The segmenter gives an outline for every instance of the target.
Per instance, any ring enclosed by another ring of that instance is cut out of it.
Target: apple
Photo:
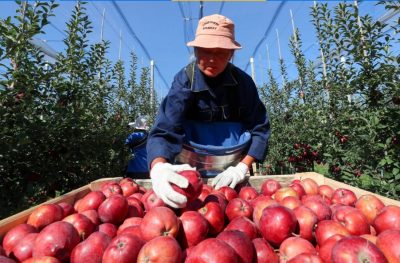
[[[287,261],[287,263],[324,263],[321,258],[317,255],[308,253],[304,253],[300,254],[291,259],[292,260]]]
[[[31,233],[36,233],[38,232],[37,228],[31,225],[23,223],[15,226],[9,230],[6,234],[3,239],[2,245],[5,252],[5,255],[9,256],[10,254],[13,250],[16,245],[27,235]]]
[[[187,202],[186,207],[180,208],[179,210],[179,214],[181,214],[187,211],[196,211],[202,207],[204,206],[203,201],[202,201],[198,198],[190,202]]]
[[[339,189],[334,190],[333,194],[332,199],[331,198],[333,204],[337,204],[336,203],[350,206],[354,206],[357,200],[357,197],[354,192],[348,189],[341,188],[337,188]]]
[[[316,256],[317,252],[314,246],[307,240],[300,237],[289,237],[282,242],[279,248],[279,254],[280,262],[286,262],[290,260],[296,256],[303,253],[315,254]]]
[[[137,262],[138,255],[140,251],[144,244],[144,241],[135,236],[128,234],[122,234],[113,238],[110,243],[105,250],[102,257],[102,263],[116,263],[114,262],[122,263],[126,263]]]
[[[305,178],[300,181],[302,182],[300,182],[304,189],[306,194],[310,195],[314,195],[318,194],[319,190],[319,187],[315,180],[311,178]]]
[[[192,201],[197,198],[198,198],[202,191],[202,187],[203,183],[200,175],[198,171],[194,170],[185,170],[178,173],[188,180],[189,183],[187,188],[181,188],[174,184],[172,184],[172,188],[177,192],[185,196],[186,196],[188,201]]]
[[[293,188],[289,187],[283,187],[279,189],[274,193],[273,197],[277,202],[281,202],[284,198],[288,196],[292,196],[298,198],[300,198],[299,197],[297,193]]]
[[[243,232],[236,230],[228,230],[221,232],[216,238],[223,241],[229,245],[234,249],[237,254],[239,258],[239,262],[247,263],[251,263],[253,259],[254,252],[253,249],[253,245],[251,241]]]
[[[249,202],[244,199],[238,198],[233,198],[227,205],[225,211],[225,213],[229,220],[230,221],[237,217],[242,216],[244,216],[250,219],[252,218],[253,211],[253,207],[251,206]]]
[[[95,225],[89,218],[82,214],[76,213],[71,215],[70,215],[62,220],[62,221],[67,222],[74,226],[78,233],[81,239],[82,240],[86,239],[89,235],[95,231]]]
[[[61,202],[57,204],[63,209],[63,218],[64,218],[69,215],[75,212],[74,209],[74,207],[70,204],[66,202]]]
[[[80,237],[77,231],[72,224],[62,221],[57,221],[45,227],[37,236],[33,247],[32,254],[34,258],[36,257],[49,256],[57,258],[61,261],[65,261],[69,259],[72,250],[80,241]]]
[[[12,252],[13,256],[21,262],[32,257],[32,252],[33,246],[37,236],[38,236],[38,233],[30,233],[26,235],[25,235],[14,247]]]
[[[268,179],[264,181],[261,186],[261,191],[260,191],[262,195],[267,196],[272,196],[280,187],[281,189],[281,185],[277,180],[273,179]]]
[[[346,228],[338,222],[333,220],[322,220],[324,221],[319,221],[315,230],[315,235],[317,243],[319,246],[323,245],[326,240],[332,236],[336,234],[338,234],[342,235],[346,237],[350,235],[350,234]]]
[[[87,217],[93,224],[97,226],[101,224],[101,223],[97,210],[93,210],[93,209],[91,210],[86,210],[80,213],[81,214]]]
[[[126,218],[123,223],[119,226],[117,231],[117,235],[126,228],[128,227],[135,226],[140,226],[141,222],[142,222],[143,218],[139,217],[129,217],[131,218]]]
[[[350,206],[340,206],[334,213],[333,212],[332,219],[342,224],[348,230],[351,235],[357,235],[357,236],[365,234],[370,234],[370,226],[367,220],[367,219],[362,212],[355,208]]]
[[[373,225],[375,229],[378,234],[388,229],[395,229],[400,230],[400,207],[398,206],[393,205],[389,205],[385,207],[384,207],[375,218],[372,225]]]
[[[204,201],[206,197],[214,191],[214,190],[210,185],[204,184],[203,184],[201,193],[198,198],[199,199],[202,201]]]
[[[152,189],[148,191],[143,195],[141,200],[144,205],[145,209],[145,211],[150,211],[152,208],[157,207],[164,207],[166,206],[162,199],[158,197],[154,191]]]
[[[97,210],[106,198],[106,196],[100,191],[93,191],[91,192],[90,192],[85,196],[81,199],[80,199],[78,205],[77,203],[76,208],[75,210],[80,213],[87,210]]]
[[[298,222],[299,228],[299,236],[311,242],[314,240],[314,228],[318,221],[317,215],[310,209],[307,207],[303,205],[301,205],[293,210],[294,213]]]
[[[103,255],[106,249],[111,241],[111,237],[104,233],[100,232],[93,232],[87,239],[80,243],[72,250],[70,258],[70,263],[101,263]]]
[[[217,191],[215,191],[210,194],[204,199],[203,203],[206,204],[210,202],[215,202],[219,204],[223,212],[225,212],[228,201],[227,200],[223,194]]]
[[[253,245],[255,249],[255,254],[254,256],[255,262],[260,263],[278,263],[279,261],[278,255],[275,253],[274,249],[265,239],[261,238],[257,238],[252,240]]]
[[[241,216],[243,217],[237,217],[230,221],[226,227],[225,227],[224,231],[231,230],[237,230],[242,232],[251,240],[252,240],[258,237],[258,229],[254,222],[249,219],[250,218],[245,217]]]
[[[310,198],[303,201],[302,201],[304,206],[308,207],[310,209],[317,215],[318,221],[330,219],[332,214],[332,212],[330,206],[323,201],[319,200],[316,198]]]
[[[236,191],[230,187],[228,186],[224,186],[217,190],[217,191],[221,192],[224,195],[228,202],[233,199],[238,197],[238,195]]]
[[[286,238],[290,237],[295,230],[297,224],[297,220],[293,211],[283,206],[279,205],[272,205],[265,208],[262,213],[259,224],[260,230],[263,237],[267,241],[272,245],[278,247]]]
[[[382,232],[377,236],[376,244],[377,246],[382,252],[385,256],[389,263],[396,263],[400,262],[400,251],[399,247],[400,241],[400,230],[393,229],[389,229]]]
[[[167,236],[159,236],[147,242],[141,249],[138,255],[137,259],[137,263],[159,262],[160,263],[180,263],[182,259],[182,251],[177,241],[173,237]]]
[[[62,207],[56,204],[44,204],[35,209],[29,216],[27,222],[27,224],[31,225],[37,228],[37,229],[41,229],[46,226],[54,222],[58,221],[62,219],[64,214],[64,211]]]
[[[109,223],[103,223],[98,226],[98,231],[106,234],[110,237],[113,238],[115,237],[117,233],[117,229],[116,225]]]
[[[101,192],[106,196],[104,197],[108,198],[114,195],[122,195],[123,193],[121,186],[116,182],[107,182],[102,185],[100,189],[101,189]]]
[[[117,194],[116,195],[112,195],[109,197],[99,206],[98,211],[99,217],[102,223],[107,223],[119,224],[124,221],[127,215],[128,211],[128,204],[126,198],[121,195]]]
[[[186,211],[180,216],[181,226],[178,236],[179,243],[185,248],[197,245],[199,243],[207,237],[209,227],[208,222],[201,214],[196,211]]]
[[[356,236],[349,236],[341,239],[333,246],[332,250],[332,254],[331,263],[343,263],[358,262],[381,263],[386,263],[388,262],[383,254],[376,245],[369,241],[363,238]]]
[[[0,256],[5,256],[6,254],[4,249],[0,243]]]
[[[251,186],[245,186],[241,188],[239,192],[238,197],[245,200],[250,201],[256,198],[259,194],[255,188]]]
[[[292,210],[302,205],[302,203],[297,197],[291,196],[287,196],[284,198],[279,203],[282,205]]]
[[[31,258],[24,261],[21,263],[61,263],[61,261],[54,257],[48,256],[43,256],[41,257]],[[5,261],[4,263],[6,263]]]
[[[127,217],[143,217],[144,215],[144,209],[141,201],[134,197],[127,197],[126,199],[128,203],[128,208]]]
[[[293,182],[288,186],[297,192],[299,198],[300,198],[304,195],[306,195],[306,193],[303,186],[302,187],[301,182]]]
[[[215,235],[219,233],[223,230],[225,223],[224,212],[219,203],[215,202],[207,202],[203,207],[198,210],[199,213],[202,214],[209,224],[209,234],[211,235]]]
[[[233,248],[229,245],[223,241],[216,238],[209,238],[204,240],[194,247],[186,259],[185,263],[217,263],[222,262],[239,263],[238,256]]]
[[[333,194],[334,190],[331,186],[327,185],[320,185],[319,188],[318,194],[328,199],[332,199]]]
[[[121,231],[117,233],[117,237],[118,236],[126,234],[129,234],[134,236],[142,240],[143,240],[141,230],[139,225],[134,225],[136,226],[130,226],[123,229]]]
[[[132,180],[133,181],[124,181],[119,183],[120,187],[121,185],[122,195],[126,197],[127,197],[139,191],[139,186],[136,182]]]
[[[12,259],[2,255],[0,255],[0,263],[15,263],[17,262]]]
[[[252,199],[253,211],[253,215],[252,217],[255,224],[259,227],[259,222],[262,215],[263,210],[267,207],[273,205],[277,205],[278,203],[277,201],[270,198],[271,197],[264,196],[260,196],[253,200]]]
[[[138,200],[142,200],[143,194],[139,192],[135,192],[137,193],[134,193],[128,197],[134,197],[138,199]]]
[[[345,236],[339,234],[335,234],[327,239],[325,241],[319,248],[318,253],[323,262],[327,263],[331,263],[332,253],[332,249],[335,244],[341,239]]]
[[[121,184],[134,182],[133,178],[127,177],[122,178],[118,183]]]
[[[355,204],[355,207],[359,210],[365,215],[367,219],[369,224],[372,224],[374,219],[378,214],[385,206],[383,202],[377,197],[371,194],[366,194],[359,197]]]
[[[155,207],[148,211],[143,218],[142,223],[141,221],[140,228],[142,237],[146,242],[158,236],[167,236],[176,237],[178,234],[180,224],[178,219],[174,212],[170,208],[166,207]]]

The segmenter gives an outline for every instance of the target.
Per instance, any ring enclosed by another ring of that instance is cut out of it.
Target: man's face
[[[233,50],[228,49],[216,48],[195,48],[195,52],[197,59],[197,63],[199,68],[206,76],[211,77],[215,77],[224,71],[224,70],[227,65],[233,54]]]

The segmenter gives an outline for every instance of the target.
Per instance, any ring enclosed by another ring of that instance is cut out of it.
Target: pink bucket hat
[[[234,23],[228,18],[224,16],[217,14],[213,14],[215,15],[206,16],[199,20],[198,26],[196,32],[196,36],[194,40],[187,43],[187,46],[206,48],[212,48],[235,49],[240,49],[241,45],[235,41],[234,30]]]

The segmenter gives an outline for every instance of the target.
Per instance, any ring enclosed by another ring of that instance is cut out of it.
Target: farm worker
[[[259,98],[257,88],[251,77],[230,62],[236,49],[240,49],[241,45],[235,41],[234,30],[234,24],[229,18],[216,14],[200,18],[194,40],[186,44],[194,49],[196,61],[188,65],[176,74],[170,90],[168,94],[161,103],[155,122],[149,134],[147,145],[147,154],[153,190],[166,204],[176,208],[186,206],[186,197],[173,190],[171,183],[183,188],[188,187],[188,180],[177,173],[183,170],[194,169],[201,170],[202,176],[213,177],[212,185],[217,189],[223,186],[229,186],[233,188],[245,179],[246,174],[254,161],[263,161],[266,155],[270,130],[270,126],[265,106]],[[223,169],[219,169],[218,174],[213,174],[217,169],[212,165],[225,157],[233,157],[224,163]],[[230,156],[231,150],[235,151],[235,138],[241,151],[240,158],[236,159],[238,155]],[[186,155],[179,159],[186,141],[188,145],[193,138],[193,145],[186,148]],[[247,132],[242,134],[237,133],[237,127]],[[207,156],[208,151],[214,151],[214,155]],[[196,147],[203,147],[200,151],[196,151]],[[224,153],[223,148],[229,149]],[[203,158],[199,162],[196,158]]]

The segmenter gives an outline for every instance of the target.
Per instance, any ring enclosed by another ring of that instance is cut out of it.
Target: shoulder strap
[[[185,69],[185,71],[190,83],[190,89],[193,90],[192,87],[194,80],[194,74],[195,62],[191,62],[193,63],[188,64]]]

